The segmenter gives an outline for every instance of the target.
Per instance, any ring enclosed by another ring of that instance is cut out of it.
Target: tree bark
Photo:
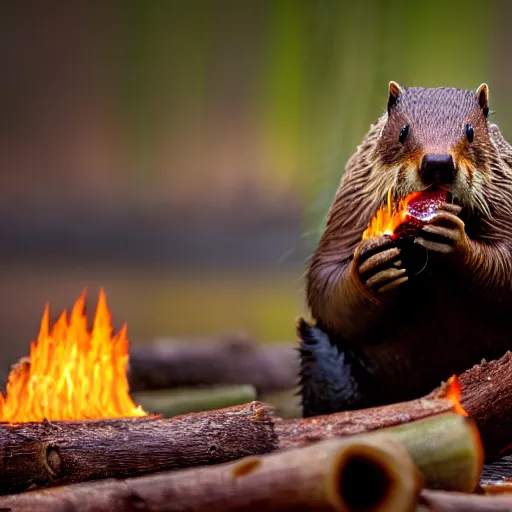
[[[192,344],[174,343],[164,340],[151,346],[133,347],[130,352],[129,375],[131,391],[189,386],[227,384],[251,384],[260,392],[292,388],[297,385],[299,372],[299,357],[293,345],[259,346],[251,339],[240,337],[229,339],[221,339]]]
[[[466,411],[476,422],[482,437],[487,458],[493,458],[499,456],[509,448],[512,441],[512,355],[508,351],[504,356],[497,360],[488,362],[483,361],[462,373],[458,379],[462,389],[461,404]]]
[[[119,478],[155,471],[231,461],[247,455],[260,454],[301,445],[329,438],[356,434],[405,423],[453,410],[453,402],[442,398],[418,400],[360,411],[352,411],[321,417],[287,421],[271,417],[269,406],[258,402],[208,412],[187,414],[169,419],[146,418],[88,421],[49,422],[17,424],[0,424],[0,460],[5,461],[0,467],[0,493],[20,492],[31,487],[51,486],[89,480],[114,477]]]
[[[439,414],[454,411],[454,402],[441,398],[422,398],[416,400],[372,408],[352,411],[348,411],[327,415],[308,418],[285,420],[275,419],[275,430],[279,440],[279,445],[281,449],[299,446],[322,440],[350,435],[358,434],[406,423]]]
[[[511,449],[512,437],[512,355],[509,351],[499,359],[488,362],[484,360],[461,374],[457,379],[461,387],[461,396],[460,401],[463,408],[471,418],[475,420],[481,435],[485,451],[486,459],[493,459],[500,456]],[[426,397],[428,399],[443,396],[446,390],[446,384],[443,383]]]
[[[508,351],[502,358],[489,362],[483,361],[462,373],[457,380],[461,387],[461,405],[468,415],[475,420],[481,435],[486,458],[492,459],[502,455],[512,448],[512,354]],[[408,422],[402,415],[411,415],[410,421],[445,411],[442,407],[451,408],[447,403],[435,401],[445,395],[447,387],[445,383],[426,397],[408,402],[355,411],[350,411],[312,418],[291,420],[282,424],[276,424],[282,446],[297,445],[302,437],[304,443],[336,436],[348,435]],[[429,412],[431,407],[438,410]]]
[[[258,457],[249,457],[235,463],[158,474],[118,481],[107,481],[78,484],[56,489],[29,492],[13,496],[0,497],[0,509],[16,512],[116,512],[144,509],[148,512],[179,512],[190,509],[195,512],[324,511],[346,511],[351,510],[408,512],[414,506],[421,488],[422,478],[404,447],[392,438],[377,434],[356,436],[349,439],[325,441],[314,446]]]
[[[362,433],[403,424],[455,410],[456,402],[443,398],[447,388],[443,386],[426,397],[408,402],[356,411],[349,411],[315,418],[284,420],[270,417],[269,406],[255,402],[241,406],[209,412],[179,416],[168,420],[149,418],[95,421],[18,424],[0,424],[0,460],[4,461],[0,469],[0,493],[21,491],[33,486],[47,486],[110,477],[122,478],[147,472],[230,461],[249,455],[300,446],[330,438]],[[509,443],[509,437],[499,422],[506,427],[512,420],[506,414],[508,393],[512,394],[506,379],[510,364],[510,354],[500,360],[475,367],[460,377],[465,405],[472,416],[483,425],[489,442],[494,442],[493,433],[498,432],[496,445],[502,447]],[[448,438],[445,432],[441,437]]]
[[[257,402],[204,413],[194,413],[167,419],[153,417],[113,420],[51,422],[16,424],[0,424],[0,493],[18,492],[30,488],[66,484],[74,482],[111,477],[124,478],[138,474],[168,469],[219,463],[239,459],[245,456],[265,453],[277,449],[278,443],[267,406]]]
[[[452,410],[452,402],[444,399],[420,400],[361,411],[352,411],[318,418],[287,421],[270,417],[270,406],[256,402],[220,410],[179,416],[169,419],[144,418],[90,421],[13,424],[0,424],[0,460],[4,461],[0,468],[0,493],[18,492],[33,487],[51,486],[89,480],[114,477],[119,478],[155,471],[231,461],[247,455],[261,454],[284,448],[299,446],[324,439],[361,433],[412,421]]]

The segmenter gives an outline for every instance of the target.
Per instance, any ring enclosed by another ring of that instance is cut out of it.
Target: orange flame
[[[468,416],[467,412],[465,411],[460,402],[462,394],[462,389],[456,375],[454,375],[448,379],[447,384],[447,390],[446,388],[445,398],[453,402],[455,412],[463,416]]]
[[[393,205],[391,199],[391,187],[388,192],[387,201],[387,205],[380,208],[372,219],[367,229],[363,232],[362,239],[364,240],[368,238],[386,235],[392,236],[398,226],[407,220],[407,209],[410,201],[422,194],[419,192],[415,192],[408,195],[403,199],[399,201],[397,205]]]
[[[45,308],[37,341],[30,344],[30,360],[23,359],[12,369],[8,379],[5,397],[0,393],[0,422],[24,422],[48,420],[75,420],[146,416],[145,412],[134,404],[129,394],[129,387],[126,372],[129,342],[127,338],[125,325],[117,334],[112,335],[111,317],[103,290],[101,290],[99,296],[92,332],[88,330],[86,317],[84,313],[85,291],[77,300],[72,310],[68,322],[66,310],[62,313],[50,331],[49,305]]]

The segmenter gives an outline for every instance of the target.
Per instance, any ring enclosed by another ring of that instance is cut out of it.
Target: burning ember
[[[391,199],[391,188],[388,193],[387,205],[379,209],[362,235],[362,239],[387,235],[395,239],[404,237],[410,235],[414,235],[423,224],[434,217],[440,204],[446,201],[446,192],[440,189],[428,189],[422,192],[415,192],[408,195],[396,205],[393,205]]]
[[[449,400],[454,404],[454,408],[455,412],[463,416],[468,416],[468,415],[462,406],[460,402],[462,391],[460,383],[457,379],[456,375],[454,375],[448,379],[447,383],[447,387],[446,391],[445,398]]]
[[[66,311],[63,312],[50,330],[49,305],[45,307],[37,342],[31,342],[29,360],[23,359],[12,369],[8,379],[5,397],[0,393],[0,422],[26,422],[47,420],[78,420],[146,416],[145,412],[134,404],[129,394],[129,387],[126,373],[129,342],[126,335],[126,325],[116,334],[112,334],[111,316],[103,289],[99,295],[92,331],[88,330],[86,317],[84,313],[85,293],[76,301],[68,320]]]

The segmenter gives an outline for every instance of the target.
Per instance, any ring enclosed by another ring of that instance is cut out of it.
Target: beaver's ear
[[[389,88],[387,105],[387,109],[388,113],[389,113],[391,109],[396,103],[399,97],[403,92],[403,90],[397,82],[391,81],[389,83]]]
[[[482,109],[485,117],[487,117],[489,112],[489,89],[487,83],[482,83],[477,89],[476,93],[477,95],[479,105]]]

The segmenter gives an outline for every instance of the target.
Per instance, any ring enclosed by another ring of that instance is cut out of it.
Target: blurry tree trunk
[[[298,384],[299,362],[298,354],[293,345],[258,345],[253,339],[242,337],[233,337],[190,343],[179,342],[163,339],[152,345],[132,348],[130,352],[129,372],[130,388],[133,391],[170,388],[174,387],[228,384],[248,384],[254,386],[258,392],[272,391],[293,388]]]

